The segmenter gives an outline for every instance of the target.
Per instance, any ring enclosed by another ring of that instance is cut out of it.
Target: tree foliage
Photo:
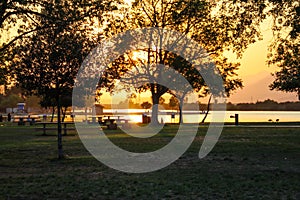
[[[44,0],[34,1],[14,0],[4,0],[0,2],[0,73],[5,75],[1,77],[0,81],[5,83],[10,80],[9,67],[6,62],[14,58],[12,51],[24,44],[24,40],[26,40],[33,35],[37,35],[42,33],[53,32],[53,29],[75,26],[73,25],[84,21],[84,24],[81,23],[83,29],[93,26],[94,20],[96,18],[101,21],[103,11],[115,10],[116,6],[112,4],[110,0],[99,1],[91,0]]]
[[[141,105],[142,108],[146,109],[150,109],[152,105],[152,104],[147,101],[145,103],[144,101]]]
[[[226,91],[228,95],[234,90],[242,86],[241,79],[237,78],[236,70],[240,67],[238,63],[231,63],[224,55],[224,51],[229,49],[236,53],[240,57],[249,44],[253,43],[260,38],[259,27],[260,22],[265,18],[263,11],[266,6],[264,3],[259,4],[249,3],[241,1],[236,3],[231,1],[205,1],[199,0],[195,1],[185,0],[168,1],[158,0],[145,0],[147,1],[135,0],[128,8],[124,7],[124,12],[119,13],[109,20],[106,24],[106,36],[110,36],[130,29],[148,27],[156,27],[169,29],[177,31],[191,38],[199,43],[209,54],[216,62],[216,64],[224,80]],[[208,90],[203,89],[205,85],[188,62],[182,63],[182,57],[179,63],[171,63],[172,57],[176,62],[176,55],[169,56],[171,52],[164,52],[157,45],[157,51],[153,51],[149,48],[144,50],[148,56],[149,59],[141,65],[146,66],[150,63],[154,63],[166,65],[168,64],[177,70],[181,74],[187,78],[190,77],[189,83],[198,83],[194,85],[202,95],[206,95]],[[152,94],[153,111],[152,122],[157,122],[155,109],[158,109],[155,105],[159,103],[159,99],[164,93],[168,92],[169,89],[159,84],[152,83],[144,84],[141,88],[144,90],[150,90]],[[125,62],[129,66],[134,66],[133,59]]]
[[[71,1],[67,0],[57,0],[43,4],[38,12],[42,15],[37,15],[34,19],[37,28],[29,34],[22,34],[17,38],[19,42],[14,44],[14,46],[10,51],[13,58],[7,61],[10,70],[10,74],[15,79],[18,86],[24,89],[27,94],[34,94],[41,97],[44,106],[56,106],[58,117],[58,142],[59,158],[63,158],[61,134],[61,120],[60,115],[61,111],[61,107],[69,106],[71,102],[70,98],[76,74],[83,60],[90,51],[95,45],[97,38],[91,38],[91,34],[93,30],[88,27],[93,17],[98,15],[102,11],[97,8],[103,8],[105,2],[88,1],[80,0]]]
[[[273,6],[269,13],[273,16],[273,31],[275,38],[273,42],[270,47],[270,53],[268,56],[268,65],[276,65],[279,70],[272,74],[275,78],[274,82],[269,86],[273,91],[274,89],[287,92],[296,92],[300,101],[300,58],[299,54],[300,46],[300,2],[291,0],[284,0],[280,1],[270,0]]]
[[[37,1],[33,0],[26,1],[22,0],[3,0],[0,4],[0,31],[3,32],[8,30],[10,31],[12,27],[16,27],[18,33],[9,38],[6,38],[6,42],[1,45],[0,52],[3,52],[7,48],[22,41],[22,38],[26,37],[32,33],[40,30],[52,28],[55,25],[65,26],[84,20],[90,19],[94,17],[100,17],[104,10],[112,10],[116,9],[116,6],[112,5],[111,1],[76,0],[68,1],[70,0],[41,0]],[[40,23],[46,21],[49,23]],[[1,36],[1,40],[5,40]],[[61,15],[63,10],[63,16]]]
[[[104,1],[102,2],[78,0],[73,1],[63,0],[56,1],[44,2],[42,1],[36,4],[41,7],[35,13],[37,14],[33,20],[39,28],[30,34],[24,35],[18,39],[19,43],[15,43],[14,47],[10,52],[14,57],[11,59],[7,60],[11,75],[16,79],[17,85],[25,89],[27,93],[40,95],[46,98],[54,97],[58,94],[66,94],[70,95],[74,82],[74,78],[84,58],[96,44],[99,35],[92,35],[93,31],[92,27],[93,23],[92,21],[95,16],[99,17],[108,2]],[[29,9],[26,5],[21,5],[24,10]],[[13,8],[18,10],[19,3]]]
[[[7,90],[5,94],[0,96],[0,110],[3,110],[1,111],[6,112],[5,109],[8,108],[16,108],[18,103],[24,102],[25,98],[23,94],[23,93],[20,88],[12,87],[8,90]]]
[[[0,107],[5,109],[6,108],[15,108],[17,107],[17,103],[23,102],[23,99],[17,94],[12,94],[8,95],[5,95],[3,98],[3,99],[0,104]]]
[[[179,102],[177,98],[173,96],[171,96],[169,100],[169,107],[174,108],[178,107],[179,106]]]

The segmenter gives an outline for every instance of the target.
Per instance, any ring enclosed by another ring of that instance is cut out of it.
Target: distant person
[[[1,113],[0,118],[0,122],[3,122],[3,117]]]
[[[47,115],[45,114],[43,114],[43,121],[46,121],[47,119]]]
[[[73,114],[71,114],[71,118],[74,123],[74,121],[75,115]]]
[[[7,121],[10,122],[11,120],[11,114],[9,112],[7,116]]]

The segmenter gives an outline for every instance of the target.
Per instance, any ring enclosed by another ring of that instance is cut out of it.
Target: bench
[[[118,126],[122,126],[124,128],[129,128],[130,126],[129,121],[131,120],[121,118],[121,116],[106,116],[98,117],[95,116],[90,118],[92,118],[92,121],[88,120],[87,121],[88,124],[98,124],[102,127],[106,127],[109,130],[116,130]],[[105,120],[104,117],[107,117]],[[117,117],[116,119],[115,117]]]
[[[113,119],[105,119],[104,121],[104,125],[108,126],[107,127],[107,129],[112,130],[116,130],[117,128],[117,124],[114,122],[117,120]]]
[[[104,119],[103,121],[99,121],[97,122],[101,125],[99,126],[105,126],[108,128],[106,129],[112,130],[116,130],[118,126],[122,126],[124,128],[128,128],[130,127],[129,120],[125,119],[113,119],[109,118],[111,119]]]
[[[46,127],[48,128],[41,127],[35,128],[36,131],[43,131],[43,135],[46,135],[46,131],[56,131],[57,130],[57,126],[55,129],[54,127],[52,128]],[[64,128],[62,127],[63,134],[66,135],[67,135],[67,131],[70,130],[77,130],[74,128]]]
[[[129,121],[131,120],[125,119],[118,119],[116,120],[118,125],[122,126],[122,128],[130,128],[130,126]]]
[[[57,130],[57,127],[45,127],[48,125],[57,125],[57,123],[55,122],[39,122],[41,123],[36,123],[36,125],[40,125],[39,124],[43,125],[43,127],[38,127],[34,129],[37,131],[41,131],[41,130],[43,131],[43,135],[46,135],[46,131],[53,131]],[[64,122],[60,123],[62,124],[62,130],[64,135],[67,135],[67,131],[70,130],[76,130],[76,128],[74,127],[67,127],[68,124],[74,124],[74,122]]]

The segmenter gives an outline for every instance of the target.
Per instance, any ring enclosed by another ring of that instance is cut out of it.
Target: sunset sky
[[[297,93],[288,93],[276,91],[270,91],[268,86],[271,84],[274,79],[274,77],[270,75],[278,69],[274,66],[268,66],[266,62],[267,58],[268,50],[268,45],[272,42],[271,20],[269,19],[262,24],[261,29],[263,36],[263,40],[249,46],[249,47],[245,52],[242,59],[240,61],[241,65],[238,72],[239,76],[243,79],[244,88],[238,90],[227,100],[234,103],[243,102],[251,102],[262,101],[268,99],[272,99],[280,102],[287,101],[297,101]]]
[[[268,86],[273,82],[274,78],[271,74],[278,70],[275,66],[268,66],[266,62],[267,61],[268,47],[272,41],[273,37],[271,28],[272,24],[271,19],[269,18],[263,22],[261,26],[261,31],[263,35],[263,40],[257,42],[249,46],[240,60],[237,60],[233,55],[229,53],[228,56],[234,62],[238,61],[241,65],[238,71],[239,78],[242,78],[244,87],[235,91],[227,100],[227,102],[238,103],[254,103],[258,101],[262,101],[270,99],[280,102],[291,101],[298,101],[297,93],[289,93],[278,91],[271,91]],[[100,99],[105,103],[110,103],[110,100],[108,100],[109,95],[107,94]],[[146,100],[145,95],[141,95],[138,97],[141,101]],[[204,103],[207,100],[199,100]],[[118,97],[115,99],[119,99]]]
[[[288,93],[276,91],[270,91],[268,86],[271,84],[274,79],[271,75],[272,72],[275,72],[276,67],[272,66],[267,66],[266,62],[267,58],[268,50],[268,46],[272,40],[271,22],[270,18],[263,23],[261,27],[261,31],[263,35],[263,40],[249,46],[249,47],[245,52],[241,60],[238,60],[241,64],[240,68],[238,72],[239,76],[243,80],[244,88],[236,91],[228,98],[228,102],[237,103],[247,102],[251,102],[262,101],[268,99],[272,99],[279,102],[290,101],[297,101],[297,97],[296,93]],[[233,56],[229,55],[233,62],[237,60]],[[1,38],[4,39],[10,36],[10,33]],[[105,98],[101,98],[105,103],[109,103]]]

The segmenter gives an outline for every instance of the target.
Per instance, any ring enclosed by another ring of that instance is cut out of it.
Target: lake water
[[[279,119],[279,122],[300,122],[300,111],[225,111],[225,117],[224,122],[234,122],[235,119],[230,117],[236,115],[234,114],[239,114],[239,122],[268,122],[269,120],[276,121],[276,119]],[[104,113],[112,113],[116,115],[134,122],[142,122],[142,115],[146,111],[142,109],[117,109],[119,110],[104,109]],[[160,112],[158,117],[159,121],[164,120],[162,121],[166,123],[175,122],[179,122],[179,114],[175,111],[168,110],[164,110]],[[185,123],[197,123],[202,121],[204,114],[200,113],[201,114],[191,111],[186,111],[183,115],[183,119]],[[210,112],[205,121],[210,122],[212,118],[212,112]],[[175,113],[175,119],[171,117],[171,113]],[[214,112],[217,115],[222,113],[219,111],[214,111]],[[151,112],[146,112],[147,116],[151,116]],[[220,120],[214,120],[217,121],[222,121]]]

